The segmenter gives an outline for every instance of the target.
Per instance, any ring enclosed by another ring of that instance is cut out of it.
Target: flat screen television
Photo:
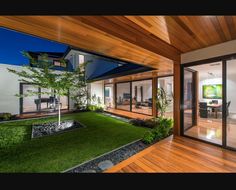
[[[212,84],[208,85],[203,85],[203,98],[206,99],[222,99],[222,84]]]
[[[130,93],[123,93],[123,98],[126,99],[130,99]]]

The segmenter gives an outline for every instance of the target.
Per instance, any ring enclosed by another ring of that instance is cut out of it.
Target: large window
[[[146,114],[148,115],[152,115],[152,80],[141,80],[143,81],[138,81],[132,82],[132,111],[138,113]]]
[[[117,83],[117,88],[116,103],[117,109],[128,110],[126,111],[131,111],[130,108],[130,104],[131,94],[130,90],[131,84],[130,82],[125,82],[127,83]]]
[[[189,64],[183,65],[183,71],[184,75],[182,84],[183,86],[182,98],[183,102],[182,108],[182,116],[183,120],[182,133],[185,135],[220,145],[225,148],[228,148],[236,150],[236,100],[235,96],[236,92],[235,90],[236,82],[236,61],[235,56],[230,56],[225,60],[220,60],[216,62],[208,63],[203,62],[198,65],[193,65]]]
[[[227,67],[226,84],[226,95],[227,93],[226,99],[226,103],[225,107],[226,111],[226,129],[226,145],[229,147],[236,149],[236,60],[234,59],[232,60],[227,61],[226,69]]]
[[[222,62],[214,62],[214,63],[192,66],[184,68],[184,106],[183,105],[184,111],[184,134],[186,135],[216,144],[222,144],[222,128],[223,108],[222,93],[223,95],[222,80]]]
[[[21,99],[21,103],[20,107],[21,113],[40,112],[50,112],[58,110],[58,101],[54,94],[51,90],[43,88],[39,88],[31,84],[27,84],[21,83],[20,86],[20,94],[23,95],[28,93],[29,91],[38,93],[40,93],[32,96],[26,96],[22,98]],[[61,96],[60,99],[61,109],[68,109],[68,96]]]
[[[39,109],[39,107],[37,103],[38,99],[38,95],[32,95],[34,96],[29,96],[22,98],[22,103],[21,112],[25,113],[30,112],[37,112]],[[28,93],[29,91],[34,92],[38,92],[39,90],[39,88],[29,84],[22,84],[22,89],[21,93],[24,94]]]

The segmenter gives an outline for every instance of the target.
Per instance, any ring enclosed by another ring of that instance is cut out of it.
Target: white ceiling
[[[190,67],[188,68],[192,68],[191,69],[199,72],[199,77],[202,78],[221,78],[222,76],[222,62],[214,62],[212,63],[200,65]],[[231,61],[227,61],[227,74],[232,75],[230,74],[234,74],[236,78],[236,60],[229,60]]]

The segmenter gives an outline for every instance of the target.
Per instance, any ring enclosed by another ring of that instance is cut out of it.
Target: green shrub
[[[88,105],[87,108],[88,111],[94,111],[99,112],[103,112],[104,110],[102,106],[92,105]]]
[[[155,123],[155,127],[150,131],[146,134],[144,136],[142,140],[144,143],[149,144],[155,141],[156,140],[160,140],[167,137],[168,136],[172,133],[173,123],[173,119],[160,117],[161,118],[154,119]]]
[[[97,106],[96,105],[95,111],[98,112],[103,112],[104,111],[103,107]]]
[[[130,121],[130,122],[132,125],[144,127],[151,128],[155,128],[158,124],[156,120],[154,119],[148,119],[144,120],[140,119],[133,119],[131,120]]]
[[[132,119],[128,122],[131,124],[137,126],[141,126],[142,128],[145,124],[145,120],[139,119]]]
[[[160,129],[160,131],[164,137],[168,136],[170,132],[173,127],[173,119],[169,118],[160,118],[159,121],[159,126],[158,126]]]
[[[148,131],[144,134],[144,138],[143,136],[142,141],[146,144],[151,144],[155,139],[155,135],[152,131]]]
[[[88,105],[87,108],[88,111],[95,111],[96,107],[95,105]]]
[[[10,120],[12,116],[12,114],[10,113],[0,113],[0,120]]]

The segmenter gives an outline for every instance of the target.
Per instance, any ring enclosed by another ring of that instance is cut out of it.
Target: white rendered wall
[[[222,43],[204,48],[197,50],[181,54],[181,62],[182,64],[185,63],[202,60],[205,59],[221,56],[231,54],[236,53],[236,40],[231,40],[233,41],[230,41]]]
[[[19,98],[15,96],[15,94],[19,94],[19,80],[18,82],[19,77],[16,75],[12,73],[9,73],[7,69],[8,68],[14,69],[18,71],[22,70],[22,67],[20,66],[10,65],[4,64],[0,64],[0,113],[3,112],[8,112],[14,114],[19,114]]]
[[[19,77],[16,75],[12,73],[8,72],[7,68],[13,69],[19,71],[20,71],[24,68],[21,66],[12,65],[6,64],[1,64],[0,62],[0,113],[3,112],[8,112],[12,114],[19,114],[20,112],[20,107],[19,98],[14,95],[20,93],[20,86]],[[70,98],[70,103],[69,108],[72,109],[73,109],[74,105],[74,103]],[[57,71],[58,73],[62,71]]]

